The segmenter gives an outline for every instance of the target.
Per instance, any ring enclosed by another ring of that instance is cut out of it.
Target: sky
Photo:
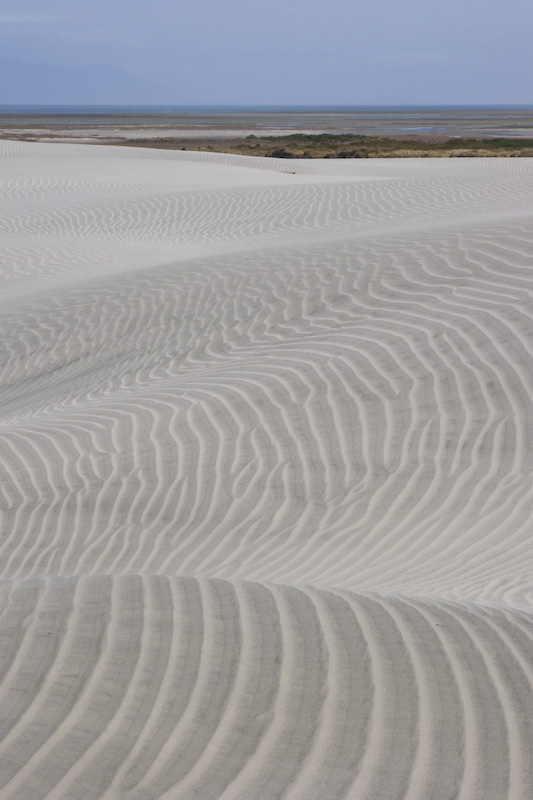
[[[0,65],[0,102],[72,103],[78,85],[79,103],[106,100],[128,84],[127,102],[191,105],[246,105],[485,104],[533,104],[533,0],[362,0],[135,0],[15,0],[0,0],[0,52],[6,61]]]

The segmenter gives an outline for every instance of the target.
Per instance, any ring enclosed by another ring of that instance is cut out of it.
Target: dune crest
[[[2,141],[0,209],[0,379],[0,596],[0,796],[5,800],[65,799],[334,800],[529,800],[533,794],[530,756],[533,739],[533,218],[533,159],[292,161],[188,152]]]

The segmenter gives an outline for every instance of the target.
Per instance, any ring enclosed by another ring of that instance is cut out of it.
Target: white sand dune
[[[533,159],[285,160],[96,146],[2,142],[1,147],[0,270],[0,505],[0,799],[5,800],[219,800],[532,800],[533,786]]]

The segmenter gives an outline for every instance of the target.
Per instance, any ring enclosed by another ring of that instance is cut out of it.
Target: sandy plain
[[[533,159],[278,160],[189,152],[2,141],[1,154],[0,437],[1,491],[0,588],[0,797],[4,800],[219,800],[456,800],[529,800],[533,795],[533,319]]]

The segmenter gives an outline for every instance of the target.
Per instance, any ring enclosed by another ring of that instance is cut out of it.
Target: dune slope
[[[0,383],[0,797],[4,800],[160,800],[319,800],[529,800],[533,795],[533,310],[533,159],[295,161],[95,146],[14,143],[0,141]]]

